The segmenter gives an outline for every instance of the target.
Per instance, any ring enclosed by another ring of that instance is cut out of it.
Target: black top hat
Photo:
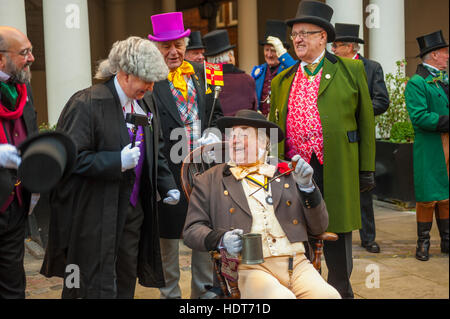
[[[237,46],[233,45],[230,45],[229,38],[227,30],[216,30],[207,34],[202,38],[205,44],[206,50],[203,56],[214,56],[234,48]]]
[[[202,38],[201,33],[200,31],[194,31],[193,33],[192,31],[189,37],[189,44],[186,50],[203,49],[205,48],[202,42]]]
[[[443,30],[440,30],[435,32],[416,38],[419,45],[420,51],[419,55],[417,57],[421,56],[421,58],[428,53],[441,48],[447,47],[449,46],[445,41],[442,31]]]
[[[65,133],[56,131],[57,132],[48,132],[32,135],[17,148],[21,151],[22,162],[18,170],[18,175],[25,188],[34,193],[43,193],[50,190],[62,179],[66,178],[72,171],[76,163],[77,151],[74,141]]]
[[[280,20],[267,20],[266,23],[266,28],[264,38],[263,40],[259,41],[259,44],[262,45],[269,44],[266,39],[270,36],[272,36],[278,38],[283,44],[285,48],[289,48],[289,44],[286,40],[287,28],[287,26],[285,22]]]
[[[335,26],[335,31],[336,35],[335,42],[339,41],[344,42],[354,42],[364,44],[364,40],[359,38],[359,30],[360,26],[357,24],[352,24],[336,23]]]
[[[303,0],[299,4],[296,16],[292,19],[286,21],[287,25],[292,26],[296,23],[310,23],[322,27],[327,33],[328,37],[328,42],[333,42],[335,39],[335,31],[333,26],[330,22],[334,11],[330,6],[324,3],[316,1],[310,1]]]
[[[226,128],[231,128],[234,126],[249,126],[257,128],[263,128],[267,129],[276,128],[278,136],[278,142],[281,142],[284,138],[284,134],[282,130],[279,126],[274,123],[267,120],[265,116],[258,112],[251,110],[246,109],[242,109],[237,112],[234,117],[229,117],[225,116],[217,120],[217,126],[223,133]],[[266,134],[270,136],[271,130],[268,130]]]

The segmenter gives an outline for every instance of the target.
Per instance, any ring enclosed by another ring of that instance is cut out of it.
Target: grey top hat
[[[335,31],[333,26],[330,22],[334,11],[330,6],[324,3],[317,1],[310,1],[302,0],[299,4],[296,16],[292,19],[286,21],[287,25],[292,27],[296,23],[310,23],[322,27],[326,31],[328,36],[327,39],[328,42],[333,42],[335,39]]]
[[[199,31],[194,31],[193,33],[192,31],[189,37],[189,44],[186,50],[203,49],[205,48],[203,44],[202,39],[201,32]]]
[[[270,136],[271,132],[270,128],[276,128],[278,136],[278,142],[281,142],[284,138],[284,134],[281,128],[276,124],[267,120],[265,116],[258,112],[251,110],[246,109],[242,109],[236,113],[234,117],[230,117],[226,116],[217,120],[217,126],[223,133],[226,128],[231,128],[234,126],[249,126],[257,128],[265,128],[268,136]]]
[[[234,48],[237,46],[230,44],[229,38],[227,30],[216,30],[211,32],[210,32],[203,37],[203,39],[206,49],[204,56],[214,56]]]
[[[54,132],[47,132],[33,135],[23,142],[18,148],[21,153],[22,161],[18,169],[18,175],[25,188],[34,193],[44,193],[52,189],[61,180],[66,178],[72,171],[76,164],[77,150],[75,143],[68,135],[62,132],[56,131]]]
[[[421,36],[417,38],[417,41],[419,45],[420,52],[418,56],[417,57],[421,56],[421,58],[428,53],[429,53],[435,50],[450,46],[446,43],[441,29],[438,31],[425,35]]]
[[[356,24],[352,24],[336,23],[335,25],[335,29],[336,37],[334,41],[349,42],[354,42],[363,44],[365,43],[363,39],[359,38],[359,33],[360,25]]]

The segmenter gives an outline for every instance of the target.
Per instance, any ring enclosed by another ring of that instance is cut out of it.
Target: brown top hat
[[[234,126],[248,126],[258,128],[262,128],[266,129],[267,135],[270,136],[271,128],[276,128],[278,136],[278,142],[281,142],[284,138],[284,134],[281,128],[276,124],[267,120],[263,114],[252,110],[244,109],[237,112],[234,117],[229,117],[225,116],[217,120],[217,126],[223,133],[226,128],[231,128]]]

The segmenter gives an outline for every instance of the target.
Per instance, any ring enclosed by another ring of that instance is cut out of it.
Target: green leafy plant
[[[396,61],[397,67],[395,74],[390,73],[386,74],[386,85],[388,90],[390,102],[389,108],[384,114],[377,116],[375,120],[379,136],[383,139],[398,143],[411,143],[414,139],[414,135],[409,128],[412,128],[406,106],[404,93],[406,85],[409,79],[405,74],[406,60]],[[392,127],[398,123],[398,127],[394,129]],[[410,123],[408,124],[401,124],[403,123]]]
[[[390,137],[389,141],[395,143],[412,143],[414,140],[414,130],[411,122],[396,122],[398,123],[394,123],[391,129],[390,133]]]

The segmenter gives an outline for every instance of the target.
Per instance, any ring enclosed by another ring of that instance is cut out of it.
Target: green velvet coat
[[[449,100],[444,90],[439,83],[433,82],[431,74],[420,64],[416,73],[408,82],[405,91],[406,106],[415,132],[414,151],[413,150],[414,179],[415,193],[416,201],[420,202],[444,200],[449,198],[449,182],[447,172],[441,137],[441,133],[437,131],[439,116],[444,115],[449,115]]]
[[[323,130],[324,146],[324,197],[329,215],[329,224],[328,231],[339,233],[351,232],[361,227],[359,180],[359,171],[375,171],[375,128],[373,108],[368,88],[365,70],[362,61],[336,57],[326,52],[317,102]],[[281,73],[272,80],[271,107],[270,120],[276,123],[286,132],[286,124],[288,105],[288,100],[292,84],[300,64],[300,62]],[[279,144],[279,156],[283,157],[285,153],[285,146],[284,141]]]

